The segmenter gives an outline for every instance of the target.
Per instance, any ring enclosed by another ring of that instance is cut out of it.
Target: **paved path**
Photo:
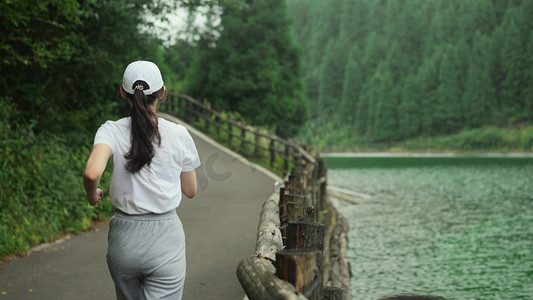
[[[184,299],[243,299],[244,294],[235,274],[237,265],[240,260],[254,253],[256,233],[261,205],[272,194],[274,182],[280,179],[262,168],[248,162],[241,157],[216,144],[202,134],[190,129],[200,154],[203,165],[198,169],[199,193],[194,199],[185,199],[177,211],[184,225],[187,244],[187,277],[185,285]],[[34,251],[28,257],[18,258],[6,263],[0,264],[0,299],[115,299],[114,289],[105,260],[108,227],[104,226],[101,230],[86,233]]]

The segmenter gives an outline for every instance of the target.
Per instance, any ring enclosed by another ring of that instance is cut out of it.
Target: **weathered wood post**
[[[315,300],[319,300],[321,296],[321,290],[322,284],[321,279],[321,275],[317,266],[317,260],[319,260],[320,251],[314,250],[283,250],[276,253],[276,274],[279,278],[292,284],[309,299]]]
[[[344,289],[341,288],[328,286],[324,286],[322,290],[322,299],[325,300],[343,300],[344,298]]]
[[[297,194],[288,194],[292,191],[285,188],[280,188],[280,196],[279,203],[280,213],[279,211],[280,217],[280,229],[282,233],[283,239],[285,245],[287,233],[286,235],[288,221],[288,203],[296,203],[305,204],[305,195]]]
[[[205,119],[206,127],[205,132],[208,134],[210,134],[210,130],[212,123],[212,118],[211,120],[212,114],[211,106],[209,102],[207,102],[204,109],[204,113],[203,115]]]
[[[304,184],[299,180],[300,178],[296,176],[290,175],[289,174],[288,181],[285,182],[285,188],[291,191],[291,193],[296,193],[305,195],[306,193],[304,186]]]
[[[284,173],[288,173],[289,171],[290,152],[290,146],[287,142],[285,145],[284,156]]]
[[[261,157],[261,151],[260,138],[261,136],[258,128],[254,132],[254,144],[255,144],[253,156],[258,159]]]
[[[189,115],[189,111],[187,110],[188,102],[190,102],[185,99],[181,99],[179,107],[180,112],[182,117],[188,118],[186,117]]]
[[[325,225],[314,222],[312,223],[304,220],[300,221],[292,221],[288,223],[287,234],[286,249],[295,249],[300,250],[304,249],[319,250],[321,254],[325,246],[324,245]]]
[[[302,203],[302,204],[306,202],[306,196],[301,194],[294,190],[292,190],[285,188],[281,188],[284,190],[280,190],[280,199],[279,203],[280,207],[280,218],[282,223],[286,223],[287,211],[287,207],[288,203],[292,202],[297,203]]]
[[[231,146],[229,147],[233,146],[233,142],[232,144],[234,134],[233,133],[233,128],[232,124],[233,125],[231,121],[229,122],[228,123],[228,135],[229,133],[228,144]]]
[[[246,134],[247,132],[246,125],[241,125],[241,142],[240,147],[241,149],[241,153],[245,154],[246,156],[250,156],[249,155],[246,150]]]
[[[296,188],[301,189],[305,194],[307,191],[307,176],[306,172],[302,171],[295,173],[293,170],[289,176],[288,184],[294,184]]]
[[[324,207],[324,200],[326,196],[327,192],[327,170],[326,168],[324,159],[321,158],[317,160],[317,161],[319,172],[318,171],[319,177],[319,182],[318,180],[319,188],[319,192],[318,203],[318,209],[323,211]]]
[[[192,104],[190,101],[186,101],[186,119],[187,123],[191,123],[193,111]]]
[[[220,136],[221,120],[221,119],[218,114],[215,114],[214,121],[217,136]]]
[[[287,205],[287,219],[289,222],[299,220],[297,219],[311,220],[315,220],[315,210],[314,206],[302,203],[288,202]]]
[[[270,157],[270,167],[273,168],[275,167],[276,160],[276,156],[275,141],[271,136],[270,139],[270,143],[269,147]]]

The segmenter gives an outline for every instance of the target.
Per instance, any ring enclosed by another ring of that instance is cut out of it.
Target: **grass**
[[[529,125],[523,125],[507,128],[502,128],[494,126],[488,126],[480,128],[471,129],[467,129],[452,135],[432,137],[419,137],[400,142],[380,143],[371,143],[345,130],[332,130],[330,134],[322,132],[321,133],[327,135],[321,140],[319,136],[314,138],[320,141],[315,145],[317,151],[322,152],[445,152],[468,153],[488,153],[492,152],[507,153],[528,153],[533,151],[533,126]],[[304,137],[300,137],[300,141],[304,143],[310,139]]]

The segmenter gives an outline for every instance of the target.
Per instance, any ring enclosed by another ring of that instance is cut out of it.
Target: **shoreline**
[[[451,153],[439,152],[321,152],[319,157],[495,157],[524,158],[533,158],[533,152],[513,152],[505,153],[501,152],[473,153],[449,152]]]

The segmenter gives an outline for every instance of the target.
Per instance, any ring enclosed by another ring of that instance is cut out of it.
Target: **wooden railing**
[[[250,126],[241,121],[237,121],[216,110],[212,109],[209,103],[203,103],[189,96],[175,93],[169,93],[166,100],[159,105],[159,110],[177,117],[194,126],[219,142],[254,162],[264,165],[280,175],[284,176],[295,166],[302,162],[309,163],[315,163],[315,158],[306,150],[301,146],[289,140],[284,139],[260,129]]]
[[[297,144],[234,120],[211,108],[208,103],[202,103],[191,97],[185,95],[170,93],[166,101],[159,106],[160,111],[176,116],[206,133],[211,137],[251,160],[264,164],[284,177],[285,181],[264,204],[260,215],[255,254],[242,260],[237,267],[237,277],[250,300],[275,299],[329,299],[336,300],[343,299],[344,289],[324,286],[324,257],[330,255],[328,249],[324,249],[326,226],[320,223],[319,212],[323,210],[326,204],[326,170],[324,162],[318,155],[314,156]]]

